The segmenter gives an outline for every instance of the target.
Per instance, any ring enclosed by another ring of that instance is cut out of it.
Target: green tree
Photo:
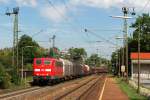
[[[3,66],[5,66],[5,69],[11,69],[12,68],[11,64],[12,66],[12,49],[10,48],[3,48],[5,49],[1,49],[0,52],[0,61]]]
[[[70,59],[75,60],[73,61],[78,61],[76,60],[83,62],[84,58],[86,58],[87,54],[87,53],[84,48],[70,48],[68,53],[70,54]]]
[[[33,59],[33,58],[37,57],[41,57],[44,56],[45,52],[44,48],[41,48],[38,43],[33,40],[32,39],[31,37],[27,35],[23,35],[23,37],[22,35],[18,44],[19,50],[19,58],[20,60],[19,59],[20,63],[21,66],[21,61],[22,53],[23,51],[24,63],[32,63]]]
[[[135,23],[132,24],[131,27],[136,29],[135,30],[133,33],[133,37],[128,40],[130,40],[129,43],[129,52],[136,52],[138,51],[137,47],[138,49],[138,39],[139,29],[140,31],[140,36],[141,48],[141,52],[150,52],[150,18],[149,14],[143,14],[142,16],[138,16],[138,17],[135,22]]]
[[[102,67],[103,66],[104,67],[105,66],[105,67],[108,67],[109,66],[109,60],[107,60],[106,58],[100,57],[98,56],[98,54],[93,54],[91,56],[86,59],[86,64],[94,67]],[[103,65],[105,65],[103,66]]]
[[[112,64],[111,68],[114,74],[117,74],[118,72],[118,66],[117,63],[118,57],[117,53],[118,55],[117,51],[118,53],[117,49],[116,51],[112,53],[111,58],[111,64]]]
[[[88,59],[87,57],[86,64],[87,64],[94,67],[100,67],[100,57],[98,57],[98,54],[92,54]]]

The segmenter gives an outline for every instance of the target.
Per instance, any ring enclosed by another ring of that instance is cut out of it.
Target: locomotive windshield
[[[40,60],[36,60],[36,64],[39,65],[43,62]]]
[[[50,60],[44,60],[44,64],[47,65],[49,65],[50,64]]]
[[[61,62],[56,61],[55,66],[59,67],[63,67],[63,63]]]

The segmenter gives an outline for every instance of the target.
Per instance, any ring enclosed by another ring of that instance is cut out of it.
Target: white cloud
[[[43,17],[47,18],[52,21],[55,22],[59,22],[63,20],[65,18],[66,18],[67,9],[66,9],[64,5],[58,5],[60,6],[55,6],[55,8],[50,6],[45,7],[41,8],[40,12]]]
[[[135,7],[137,10],[141,10],[145,5],[146,7],[145,6],[146,11],[148,9],[150,9],[150,8],[149,4],[150,6],[150,1],[148,0],[71,0],[70,3],[74,5],[80,5],[92,7],[99,8],[110,8],[112,7],[119,8],[117,7],[121,8],[123,6]]]
[[[71,0],[71,4],[79,5],[83,5],[92,7],[103,8],[109,8],[113,6],[120,6],[118,5],[124,1],[122,0]]]
[[[25,6],[36,7],[37,5],[37,0],[16,0],[17,3],[21,6]]]
[[[150,5],[150,1],[148,0],[136,0],[136,3],[135,0],[128,0],[128,3],[136,8],[137,11],[141,11],[142,10],[144,12],[146,12],[150,10],[150,6],[148,5]]]
[[[73,11],[73,9],[80,10],[80,6],[94,7],[99,9],[103,8],[105,9],[109,9],[113,7],[113,8],[117,8],[122,9],[120,8],[124,6],[135,7],[136,12],[140,11],[145,5],[146,5],[145,9],[144,11],[148,11],[150,8],[150,6],[147,4],[147,6],[146,3],[148,3],[150,4],[150,2],[147,1],[149,0],[136,0],[136,3],[135,0],[71,0],[67,2],[66,2],[69,9],[66,8],[64,4],[55,5],[54,3],[55,8],[54,8],[51,6],[42,7],[40,8],[40,12],[43,17],[47,18],[52,21],[55,22],[59,22],[64,20],[64,15],[66,18],[67,13],[70,11],[74,12]],[[25,4],[25,5],[29,4],[29,0],[18,0],[21,1],[26,1]],[[30,2],[32,1],[36,2],[36,0],[30,0]],[[35,4],[36,6],[36,3]]]

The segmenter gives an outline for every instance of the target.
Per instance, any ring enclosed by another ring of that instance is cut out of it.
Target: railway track
[[[97,85],[96,84],[100,85],[99,84],[98,82],[100,82],[103,75],[93,75],[89,76],[81,78],[74,80],[69,81],[52,86],[36,87],[32,87],[27,89],[15,91],[13,92],[1,95],[0,96],[0,100],[38,100],[60,100],[60,99],[64,100],[69,99],[73,100],[80,99],[85,96],[89,94],[87,93],[91,93],[91,88],[93,88]]]
[[[16,89],[16,91],[4,94],[1,94],[0,96],[0,100],[4,99],[7,100],[8,98],[8,100],[16,97],[22,95],[20,94],[28,93],[32,91],[35,91],[41,89],[41,87],[30,87],[30,88],[19,90],[17,91]]]
[[[32,87],[27,89],[15,91],[10,93],[0,95],[0,100],[38,100],[36,99],[44,100],[49,100],[49,98],[46,97],[48,97],[49,97],[48,95],[50,95],[50,99],[51,98],[54,98],[52,97],[59,95],[56,93],[59,93],[59,91],[63,91],[71,88],[74,87],[80,83],[89,81],[95,77],[93,76],[88,76],[86,77],[80,78],[76,80],[72,80],[67,82],[61,83],[53,86],[37,87]],[[45,99],[45,98],[45,97],[47,98]]]
[[[69,90],[63,93],[63,94],[56,97],[55,100],[79,100],[86,95],[89,95],[87,94],[91,92],[88,92],[93,88],[97,86],[97,83],[98,85],[100,80],[103,76],[104,75],[100,76],[96,76],[96,77],[85,82],[77,86],[76,87]]]

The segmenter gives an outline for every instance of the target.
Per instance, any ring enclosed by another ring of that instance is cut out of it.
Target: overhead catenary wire
[[[88,30],[86,31],[90,33],[90,34],[102,39],[102,40],[107,42],[108,43],[113,44],[111,45],[116,45],[116,44],[112,42],[109,40],[108,40],[101,36],[96,34],[96,33],[90,30],[85,29]]]
[[[46,0],[49,4],[52,8],[53,7],[58,14],[65,19],[65,21],[69,22],[68,24],[69,24],[74,27],[74,26],[71,22],[70,24],[70,20],[68,17],[64,16],[64,14],[62,14],[60,10],[56,8],[54,4],[49,0]],[[66,9],[70,9],[69,8],[65,1],[62,0]],[[79,26],[81,26],[80,24]]]
[[[42,32],[44,31],[42,30],[38,31],[40,32],[35,33],[30,37],[34,38],[32,37],[36,36]]]
[[[80,28],[71,23],[69,18],[63,15],[60,10],[56,8],[54,4],[49,0],[46,0],[50,6],[51,7],[53,7],[58,14],[62,17],[63,17],[66,23],[67,21],[69,25],[73,27],[70,27],[75,31],[73,32],[78,32],[76,31],[81,32],[83,31],[80,31],[84,28],[82,27]],[[79,24],[78,26],[80,26]],[[78,42],[77,40],[76,42]],[[67,7],[66,6],[66,8],[67,8]]]
[[[75,25],[71,24],[69,21],[69,19],[60,12],[50,0],[46,0],[52,8],[52,6],[59,15],[65,19],[65,21],[69,22],[68,24],[70,24],[71,26],[73,26],[73,30],[77,31],[78,29],[80,30],[84,29],[84,27],[80,25],[77,25],[81,27],[81,29],[79,29],[79,27],[78,28],[76,27],[76,30],[75,27],[74,27]],[[96,37],[98,37],[109,43],[114,45],[117,45],[110,41],[92,32],[89,32],[96,36]],[[67,6],[65,1],[63,1],[64,4],[66,9],[69,9],[68,6]],[[112,31],[112,30],[101,30],[101,31]],[[91,41],[86,41],[87,43],[91,43]],[[113,31],[117,31],[117,30],[113,30]],[[78,22],[78,21],[75,21]],[[79,31],[82,32],[82,31]],[[119,30],[118,30],[119,31]],[[84,39],[85,39],[85,38]],[[87,40],[87,39],[86,39]]]
[[[55,6],[50,0],[46,0],[50,6],[54,8],[57,13],[66,20],[68,21],[68,18],[61,13],[60,10],[58,10]]]
[[[150,0],[148,0],[145,4],[143,8],[138,12],[141,13],[146,9],[146,8],[149,4],[150,2]]]
[[[64,4],[66,9],[70,9],[69,8],[65,0],[62,0],[63,4]]]
[[[60,12],[53,4],[50,0],[47,0],[50,5],[55,9],[57,13],[61,16],[67,21],[69,21],[69,19],[65,19],[67,18],[62,14]],[[63,0],[62,0],[64,4],[66,9],[70,9],[69,8],[65,1]],[[83,38],[85,41],[86,42],[89,44],[92,42],[90,41],[87,39],[86,40],[83,36]],[[78,29],[80,30],[79,28],[75,27],[77,28],[75,30],[74,27],[75,25],[72,25],[70,22],[69,25],[70,23],[72,27],[73,26],[73,28],[76,32]],[[82,27],[79,23],[78,24],[81,28],[81,30],[82,30],[83,29],[83,25]],[[78,22],[77,20],[75,21]],[[80,31],[81,32],[83,31]]]

